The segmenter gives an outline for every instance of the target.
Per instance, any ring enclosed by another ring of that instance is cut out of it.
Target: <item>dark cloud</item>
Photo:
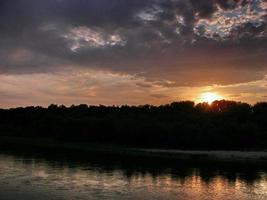
[[[155,81],[170,81],[172,85],[193,85],[219,83],[225,84],[229,83],[259,79],[259,74],[266,66],[266,12],[262,5],[260,0],[166,0],[50,0],[43,1],[39,0],[1,0],[0,5],[0,73],[23,73],[44,72],[54,70],[58,67],[69,66],[109,70],[118,72],[136,74],[140,73],[148,79]],[[202,20],[206,20],[207,24],[217,20],[218,8],[236,15],[235,10],[241,7],[250,9],[250,12],[238,13],[238,18],[244,19],[235,26],[234,17],[226,19],[229,14],[224,16],[225,22],[224,27],[219,30],[227,30],[226,36],[219,32],[198,24]],[[237,75],[231,79],[225,72],[230,73],[238,68],[243,75]],[[228,20],[232,21],[233,26],[229,26]]]
[[[226,10],[235,9],[235,8],[240,6],[242,7],[246,6],[250,4],[254,4],[260,1],[256,0],[215,0],[216,2],[220,7],[221,8]],[[262,0],[264,1],[266,0]]]
[[[191,0],[192,5],[194,9],[194,12],[197,13],[197,14],[199,18],[210,18],[212,15],[217,9],[216,4],[212,1],[214,0],[205,0],[199,1]]]
[[[136,85],[142,88],[150,88],[154,86],[150,83],[140,82],[138,83],[136,83]]]
[[[252,22],[249,22],[242,24],[231,31],[231,37],[235,39],[243,39],[247,40],[248,39],[252,39],[252,41],[255,37],[259,37],[264,36],[265,33],[266,35],[266,22],[262,22],[264,21],[261,22],[257,24],[253,24]]]
[[[157,99],[167,98],[170,96],[159,94],[151,94],[150,96]]]

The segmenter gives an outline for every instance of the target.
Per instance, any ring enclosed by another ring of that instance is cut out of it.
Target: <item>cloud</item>
[[[151,88],[153,85],[151,83],[145,82],[139,82],[135,84],[138,86],[144,88]]]
[[[100,104],[111,105],[129,104],[134,105],[150,103],[151,104],[160,104],[164,102],[163,98],[168,98],[167,93],[165,96],[163,93],[167,92],[167,88],[163,87],[151,82],[148,82],[141,78],[129,75],[112,73],[105,71],[100,71],[80,69],[78,70],[69,69],[62,72],[26,74],[0,74],[0,91],[1,99],[0,101],[1,107],[7,107],[35,105],[40,105],[47,106],[52,103],[69,105],[76,104],[83,104],[83,103],[96,105]],[[140,85],[148,85],[151,87],[140,87]]]
[[[167,95],[159,94],[151,94],[150,96],[154,98],[160,99],[163,98],[168,98],[168,96]]]
[[[212,16],[208,19],[201,19],[196,23],[194,31],[198,35],[202,36],[216,40],[226,40],[228,39],[233,40],[240,39],[244,37],[248,34],[253,37],[263,36],[265,31],[265,25],[266,23],[264,19],[267,13],[265,8],[262,5],[260,1],[252,1],[252,3],[241,4],[240,0],[240,4],[236,4],[239,6],[234,6],[234,9],[229,10],[229,9],[223,10],[225,9],[219,8],[216,12],[212,13]],[[245,35],[242,31],[246,31]]]
[[[130,105],[147,104],[153,104],[155,105],[164,104],[175,101],[190,100],[196,101],[204,92],[211,91],[215,91],[225,98],[238,101],[242,100],[251,103],[264,100],[267,93],[267,82],[266,78],[256,81],[241,84],[221,85],[216,85],[205,87],[172,86],[164,85],[157,82],[150,82],[137,76],[122,74],[116,74],[105,71],[98,71],[83,69],[75,70],[69,69],[62,72],[27,74],[0,74],[0,91],[1,99],[0,101],[1,107],[12,107],[34,105],[38,105],[47,106],[52,103],[69,105],[76,104],[90,104],[96,105],[100,104],[111,105],[132,104]]]
[[[77,52],[79,49],[84,48],[102,48],[116,46],[124,46],[126,42],[122,40],[122,39],[119,34],[114,34],[108,35],[103,32],[99,31],[96,31],[86,27],[82,26],[83,27],[74,27],[66,34],[62,36],[71,42],[70,47],[70,48],[73,52]]]
[[[157,88],[168,88],[172,90],[177,87],[200,87],[210,85],[225,85],[250,82],[263,79],[267,66],[266,1],[260,0],[239,0],[235,1],[213,0],[111,0],[92,0],[88,1],[78,0],[49,0],[45,1],[37,0],[17,0],[13,1],[4,0],[0,1],[0,75],[20,75],[64,73],[70,69],[76,71],[104,71],[113,74],[121,74],[140,78],[142,83],[134,83],[134,89],[149,91],[149,95],[160,94],[161,90],[153,91]],[[72,88],[67,88],[66,93],[73,90]],[[121,81],[118,86],[125,87]],[[80,79],[88,78],[81,75]],[[143,92],[136,93],[143,96]],[[173,97],[173,95],[165,94],[164,95]],[[95,92],[97,87],[92,87]],[[111,84],[114,88],[119,87]]]

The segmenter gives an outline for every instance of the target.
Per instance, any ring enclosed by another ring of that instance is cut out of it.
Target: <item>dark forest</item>
[[[8,109],[0,109],[0,132],[2,137],[47,138],[63,141],[70,141],[96,143],[123,145],[134,147],[159,148],[186,149],[193,149],[252,150],[264,150],[267,146],[267,103],[263,102],[252,105],[245,103],[221,100],[222,101],[216,101],[211,104],[203,103],[196,104],[190,101],[176,102],[170,104],[158,106],[147,105],[137,106],[105,106],[101,105],[97,106],[92,106],[82,105],[66,107],[62,105],[51,105],[47,108],[39,107],[31,107]]]

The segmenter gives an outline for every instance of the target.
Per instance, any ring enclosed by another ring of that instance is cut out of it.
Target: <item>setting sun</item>
[[[208,102],[206,103],[210,104],[215,101],[217,100],[221,100],[223,97],[215,92],[204,92],[206,93],[202,93],[199,99],[200,102]]]

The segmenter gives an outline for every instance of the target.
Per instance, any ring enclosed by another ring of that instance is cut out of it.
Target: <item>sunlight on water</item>
[[[256,170],[252,171],[229,171],[207,170],[199,168],[190,168],[185,167],[177,168],[168,168],[158,171],[152,168],[143,168],[137,165],[135,166],[131,165],[127,166],[107,165],[100,163],[60,161],[36,158],[26,158],[7,155],[0,155],[0,200],[31,199],[57,199],[93,199],[139,199],[143,200],[148,199],[165,199],[189,200],[193,199],[204,200],[260,200],[267,199],[267,180],[266,171]]]

